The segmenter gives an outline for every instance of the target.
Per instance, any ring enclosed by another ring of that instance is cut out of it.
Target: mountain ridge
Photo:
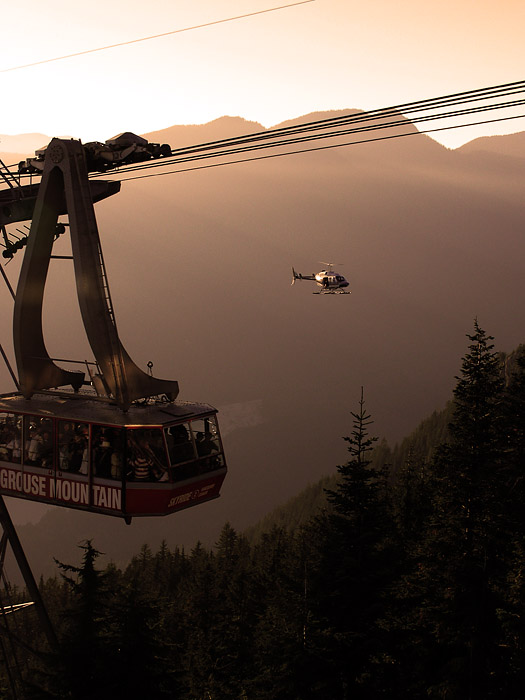
[[[459,152],[466,153],[483,152],[516,158],[525,158],[525,132],[516,132],[516,133],[504,135],[496,135],[481,137],[475,139],[463,145],[457,149]]]
[[[354,108],[349,109],[316,111],[289,119],[267,128],[258,122],[249,120],[238,116],[223,116],[202,124],[173,125],[141,134],[145,138],[156,143],[169,143],[173,149],[200,143],[289,127],[312,121],[320,121],[346,115],[359,114],[361,110]],[[515,155],[516,145],[519,144],[519,157],[525,156],[525,132],[517,132],[513,134],[495,136],[479,137],[453,150],[465,153],[481,150],[506,155]],[[38,133],[13,135],[0,134],[0,157],[4,158],[8,154],[16,155],[18,160],[33,155],[34,151],[46,145],[53,137]],[[410,120],[406,118],[407,124],[411,124]],[[432,136],[427,136],[433,141]]]

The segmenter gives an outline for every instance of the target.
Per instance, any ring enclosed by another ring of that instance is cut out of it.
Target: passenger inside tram
[[[20,429],[21,421],[17,416],[10,414],[0,414],[0,461],[4,461],[20,463],[21,459],[21,433]]]
[[[219,452],[219,440],[216,425],[213,419],[209,418],[195,420],[191,423],[195,438],[197,452],[199,459],[197,470],[199,474],[205,473],[217,469],[223,464]]]
[[[25,422],[24,457],[24,464],[31,466],[35,466],[49,469],[53,467],[53,458],[54,454],[53,439],[53,424],[51,419],[32,416],[27,418]]]
[[[69,468],[69,447],[70,443],[73,439],[74,433],[73,428],[73,424],[69,422],[59,421],[59,428],[58,447],[59,451],[59,469],[67,471]]]
[[[92,428],[92,462],[95,476],[102,478],[118,480],[122,479],[123,447],[123,429],[106,427],[107,426],[94,425]]]
[[[200,457],[207,456],[218,450],[217,444],[214,442],[212,434],[209,431],[208,433],[198,432],[196,438],[196,442],[197,452]]]
[[[7,444],[8,456],[9,461],[20,464],[21,458],[21,449],[20,432],[20,428],[14,429],[11,435],[11,438]]]
[[[195,459],[194,451],[188,428],[183,424],[179,424],[166,429],[166,436],[170,461],[171,466]]]
[[[59,462],[60,470],[87,475],[88,470],[89,425],[82,423],[74,423],[66,421],[59,421],[58,436]]]
[[[133,481],[167,481],[169,478],[167,469],[165,464],[164,451],[161,446],[162,436],[158,430],[159,436],[155,435],[154,431],[138,429],[128,431],[128,462],[127,479]]]

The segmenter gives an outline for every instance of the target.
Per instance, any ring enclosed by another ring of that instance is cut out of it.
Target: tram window
[[[197,473],[200,474],[215,470],[223,466],[223,462],[222,455],[219,454],[220,446],[220,442],[216,423],[214,417],[208,417],[206,418],[193,420],[190,424],[194,439],[198,456]]]
[[[89,428],[88,424],[69,421],[58,421],[58,437],[59,467],[61,471],[67,471],[87,475],[88,471],[88,460]]]
[[[179,424],[165,429],[165,434],[171,467],[188,461],[194,460],[196,456],[188,424]]]
[[[169,481],[169,476],[166,461],[163,436],[161,429],[132,429],[127,431],[128,445],[128,463],[127,476],[130,481]]]
[[[92,463],[94,471],[94,475],[101,478],[120,480],[122,478],[123,452],[124,429],[98,425],[92,425]]]
[[[0,461],[7,461],[17,463],[21,463],[21,417],[16,415],[2,412],[0,415]]]
[[[191,421],[191,426],[196,446],[198,457],[204,457],[219,452],[219,439],[216,424],[214,418],[209,417],[202,419],[198,419]]]
[[[53,439],[53,420],[50,418],[35,416],[26,416],[24,423],[24,464],[32,466],[36,466],[49,469],[53,467],[54,448]]]

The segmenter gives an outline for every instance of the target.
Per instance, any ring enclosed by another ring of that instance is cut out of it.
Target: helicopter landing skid
[[[352,293],[350,291],[338,290],[322,290],[320,291],[314,291],[313,294],[323,295],[328,294],[342,294],[347,295]]]

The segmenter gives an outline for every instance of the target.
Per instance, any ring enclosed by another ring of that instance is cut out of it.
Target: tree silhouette
[[[433,663],[427,670],[427,692],[465,698],[481,698],[497,691],[501,660],[500,638],[501,632],[497,612],[502,602],[499,592],[504,574],[503,558],[505,533],[504,474],[502,467],[502,410],[503,382],[500,359],[493,350],[492,339],[475,320],[473,334],[466,336],[470,339],[469,351],[463,359],[461,373],[454,391],[454,409],[449,442],[439,449],[432,465],[432,512],[419,546],[416,550],[417,572],[412,581],[415,592],[420,594],[419,606],[415,606],[420,634],[429,634],[425,642]]]
[[[373,692],[374,687],[383,683],[384,632],[380,623],[384,613],[384,597],[388,580],[392,575],[391,523],[386,469],[375,469],[370,454],[376,438],[369,435],[368,429],[373,421],[366,409],[362,389],[358,412],[352,412],[353,424],[351,435],[345,438],[350,456],[349,461],[338,468],[339,480],[336,488],[327,492],[328,499],[334,510],[321,522],[320,563],[316,582],[317,616],[319,622],[316,639],[324,666],[322,683],[314,697],[364,697]]]

